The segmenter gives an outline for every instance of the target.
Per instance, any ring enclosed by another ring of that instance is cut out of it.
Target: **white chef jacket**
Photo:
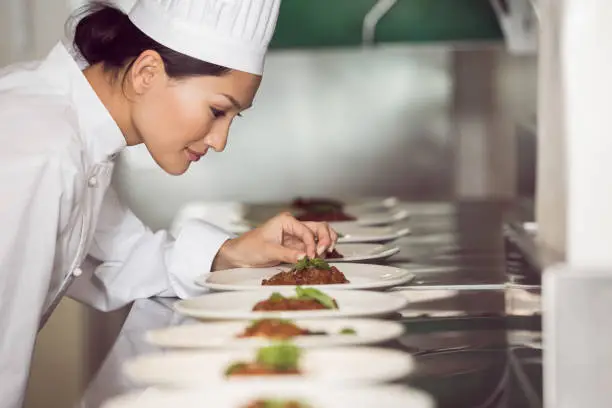
[[[102,310],[118,308],[138,298],[157,296],[187,297],[200,293],[193,279],[204,271],[210,271],[214,257],[229,235],[211,225],[195,220],[185,224],[175,241],[164,231],[153,233],[120,201],[110,185],[114,158],[126,145],[123,135],[89,84],[72,56],[62,44],[58,44],[44,61],[6,68],[0,74],[0,407],[21,407],[35,338],[40,323],[70,286],[69,295]]]

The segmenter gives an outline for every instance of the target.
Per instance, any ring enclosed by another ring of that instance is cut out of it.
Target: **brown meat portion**
[[[341,210],[334,210],[332,211],[307,211],[303,213],[296,216],[299,221],[306,222],[308,221],[313,222],[328,222],[349,221],[353,221],[357,218],[345,213]]]
[[[242,364],[234,369],[231,374],[228,374],[228,376],[256,376],[279,375],[301,375],[300,371],[296,369],[286,370],[276,370],[270,367],[256,363],[249,363],[247,364]]]
[[[268,279],[264,279],[261,284],[264,286],[293,285],[312,285],[341,284],[350,283],[346,278],[344,274],[335,267],[333,266],[329,269],[321,269],[313,267],[300,270],[292,270],[281,272]]]
[[[326,307],[317,301],[310,299],[306,299],[284,298],[285,299],[273,300],[264,300],[259,302],[254,306],[253,311],[286,311],[309,310],[326,310]]]
[[[247,328],[244,333],[238,335],[239,338],[262,337],[277,339],[285,339],[297,336],[311,334],[309,330],[302,329],[294,324],[289,322],[273,319],[266,319],[258,322]]]
[[[333,251],[326,254],[326,259],[341,259],[345,257],[341,254],[335,249]]]
[[[292,203],[292,207],[296,208],[305,209],[309,209],[313,207],[326,207],[338,209],[342,209],[344,205],[342,202],[336,200],[323,198],[309,198],[297,197]]]

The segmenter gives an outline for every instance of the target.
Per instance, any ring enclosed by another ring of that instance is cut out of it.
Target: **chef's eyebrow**
[[[220,94],[226,97],[232,103],[236,109],[240,111],[248,109],[253,105],[250,105],[246,107],[242,107],[240,103],[232,96],[227,94]]]

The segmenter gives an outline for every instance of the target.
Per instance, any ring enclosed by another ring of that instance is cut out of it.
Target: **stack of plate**
[[[195,282],[215,293],[176,302],[175,309],[182,314],[204,322],[147,332],[147,342],[171,350],[161,354],[146,355],[127,362],[124,367],[125,375],[138,383],[152,387],[143,392],[121,397],[108,403],[105,408],[201,407],[236,408],[258,407],[254,400],[283,398],[302,401],[308,408],[381,407],[391,408],[408,407],[434,407],[433,399],[421,392],[404,387],[383,385],[389,382],[402,380],[414,369],[414,362],[410,355],[401,351],[371,346],[400,337],[404,331],[403,325],[393,321],[375,318],[399,312],[406,307],[407,299],[399,294],[380,291],[410,282],[415,277],[406,270],[393,267],[350,262],[357,260],[379,259],[393,255],[399,250],[378,245],[361,245],[353,247],[338,245],[338,251],[345,256],[342,262],[330,264],[342,271],[350,283],[331,285],[306,285],[319,289],[337,301],[338,309],[286,311],[253,311],[253,306],[276,292],[286,296],[295,296],[296,286],[263,286],[261,281],[291,267],[233,269],[202,275]],[[298,376],[269,375],[226,378],[225,370],[232,362],[253,360],[258,348],[271,344],[267,339],[237,337],[256,319],[290,319],[297,327],[321,334],[292,337],[291,342],[301,348],[300,369],[302,374]],[[341,333],[348,328],[354,333],[349,335]]]

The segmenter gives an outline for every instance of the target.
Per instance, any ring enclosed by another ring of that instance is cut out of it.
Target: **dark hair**
[[[185,55],[170,49],[152,39],[137,28],[123,11],[104,1],[94,1],[82,8],[72,19],[78,21],[74,30],[74,47],[90,65],[103,64],[104,69],[118,74],[122,69],[128,70],[140,54],[147,50],[154,50],[160,55],[164,63],[166,72],[171,78],[178,78],[203,75],[208,76],[221,76],[229,72],[229,68],[202,61]]]

